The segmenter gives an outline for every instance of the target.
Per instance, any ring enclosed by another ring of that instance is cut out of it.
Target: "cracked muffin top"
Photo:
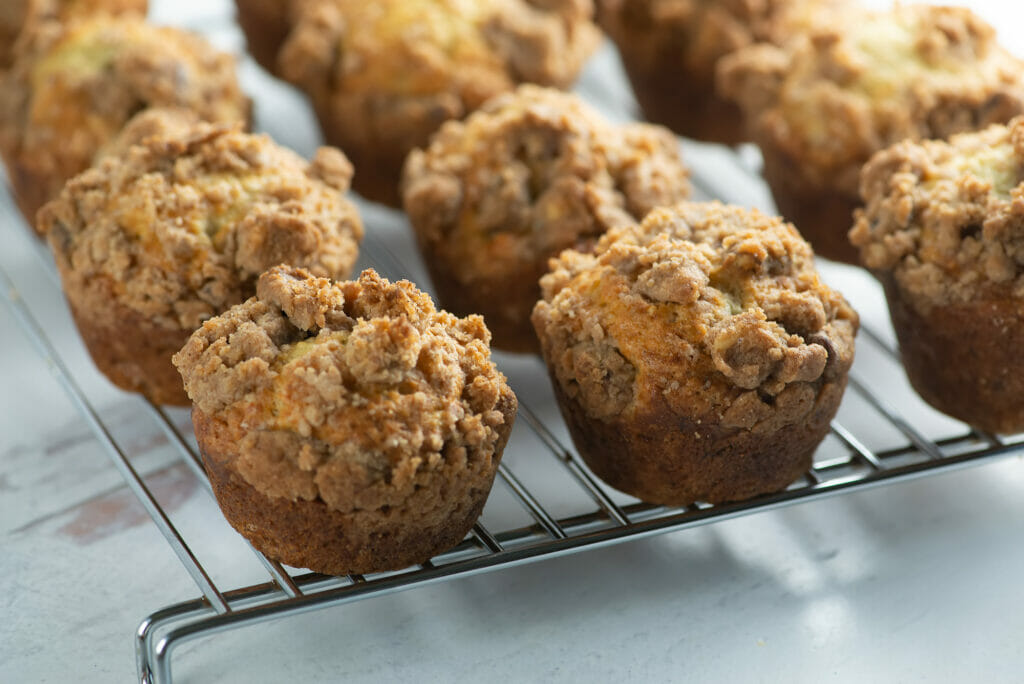
[[[585,59],[596,46],[600,35],[591,21],[593,11],[591,0],[385,0],[371,3],[363,0],[334,0],[299,5],[293,30],[279,58],[284,76],[311,93],[315,101],[334,100],[334,106],[345,113],[353,126],[360,125],[386,133],[385,139],[407,140],[410,147],[421,142],[425,135],[409,122],[418,121],[430,132],[446,119],[460,118],[495,94],[511,90],[517,82],[529,82],[566,87],[574,80]]]
[[[536,305],[533,318],[550,368],[567,395],[580,403],[590,416],[606,420],[655,416],[665,412],[697,417],[728,428],[774,430],[809,413],[823,385],[843,381],[852,361],[858,317],[842,297],[822,283],[814,269],[812,251],[793,227],[772,216],[716,203],[685,203],[651,212],[641,224],[611,231],[599,241],[593,254],[565,250],[541,282],[545,298]]]
[[[236,126],[198,123],[182,135],[148,137],[121,156],[109,156],[68,183],[59,197],[40,210],[39,225],[47,234],[68,288],[97,279],[109,279],[120,302],[164,327],[193,329],[206,319],[251,296],[259,273],[282,262],[306,266],[320,276],[345,277],[355,261],[363,227],[353,204],[344,197],[353,170],[347,160],[336,148],[320,148],[311,164],[262,135],[245,134]]]
[[[574,95],[524,84],[514,92],[493,99],[463,122],[446,122],[425,150],[415,150],[407,161],[403,181],[404,206],[421,240],[459,266],[458,278],[468,284],[474,276],[493,278],[496,273],[515,273],[534,263],[543,272],[546,259],[566,248],[593,241],[610,227],[634,223],[655,207],[679,202],[689,194],[688,172],[680,160],[676,138],[666,129],[645,124],[612,125]]]
[[[681,56],[680,68],[713,81],[715,65],[720,58],[753,43],[765,42],[782,44],[820,19],[821,12],[847,5],[849,0],[597,0],[598,21],[611,37],[634,57],[656,64],[659,54],[669,50],[676,52]]]
[[[11,166],[29,171],[52,185],[50,197],[56,196],[65,180],[89,167],[100,147],[114,137],[132,116],[148,107],[182,107],[194,110],[204,120],[219,122],[247,121],[250,105],[236,83],[234,58],[213,49],[199,37],[175,29],[150,26],[139,17],[98,17],[66,26],[54,21],[44,22],[21,43],[15,66],[0,79],[0,147]]]
[[[197,409],[222,421],[241,423],[247,431],[236,466],[245,479],[264,494],[294,499],[321,499],[335,510],[371,510],[399,502],[417,472],[431,471],[493,453],[502,438],[500,427],[515,414],[515,396],[490,359],[489,333],[479,315],[461,319],[435,308],[430,298],[407,281],[391,283],[368,269],[357,280],[333,283],[300,269],[277,267],[260,276],[256,296],[202,325],[173,360]]]
[[[99,14],[117,15],[130,13],[145,15],[147,8],[147,0],[4,0],[0,5],[0,70],[8,68],[13,61],[15,53],[15,44],[22,31],[41,21],[52,19],[68,22]]]
[[[842,20],[816,26],[805,38],[781,47],[754,45],[724,59],[719,68],[719,85],[725,95],[738,101],[747,113],[756,140],[770,143],[797,161],[796,172],[813,184],[824,177],[855,195],[860,167],[875,151],[906,138],[940,138],[993,123],[1003,123],[1024,110],[1024,64],[997,44],[994,29],[966,8],[902,5],[885,12],[854,10]]]
[[[863,264],[874,271],[890,271],[905,291],[912,294],[915,305],[926,308],[951,302],[966,302],[985,294],[1000,293],[1015,297],[1024,297],[1024,118],[1015,118],[1008,126],[994,125],[982,131],[953,136],[949,141],[902,142],[874,156],[862,172],[861,191],[866,207],[858,212],[850,240],[859,248]]]

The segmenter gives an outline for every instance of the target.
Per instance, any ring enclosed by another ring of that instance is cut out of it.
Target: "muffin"
[[[284,76],[310,95],[327,140],[345,150],[356,167],[355,189],[367,198],[394,206],[400,205],[398,186],[404,158],[414,148],[423,146],[445,120],[462,118],[492,96],[509,91],[522,81],[566,88],[573,81],[585,59],[597,44],[599,32],[591,22],[592,0],[381,0],[373,3],[360,0],[328,0],[302,4],[277,64]]]
[[[253,295],[258,274],[279,263],[300,264],[319,276],[346,277],[355,261],[363,228],[353,205],[344,198],[352,168],[340,151],[322,147],[310,164],[263,136],[247,135],[236,127],[199,123],[185,135],[148,137],[121,156],[111,156],[68,182],[58,198],[40,210],[39,225],[48,237],[77,327],[96,365],[117,387],[142,393],[156,403],[182,405],[190,404],[170,358],[201,323]]]
[[[290,30],[293,7],[298,4],[299,0],[235,0],[236,16],[239,25],[245,34],[248,50],[257,62],[265,69],[274,74],[277,70],[277,55]]]
[[[115,136],[100,147],[95,156],[96,162],[108,156],[126,156],[132,146],[138,145],[153,137],[165,138],[185,137],[203,121],[193,109],[175,107],[157,107],[143,110],[131,118]]]
[[[543,295],[532,316],[562,412],[577,450],[596,475],[613,487],[648,502],[667,505],[737,501],[784,488],[807,471],[839,405],[853,357],[858,317],[842,297],[822,283],[813,267],[813,252],[791,225],[758,212],[712,203],[684,203],[650,212],[641,224],[608,231],[591,254],[565,250],[541,282]]]
[[[1024,431],[1024,380],[1017,341],[1024,344],[1024,118],[1014,119],[1008,126],[996,125],[982,131],[954,136],[948,141],[903,142],[875,155],[863,170],[860,189],[866,206],[858,214],[849,238],[859,251],[863,264],[874,272],[884,286],[903,361],[911,384],[930,405],[954,417],[989,432],[1006,433]]]
[[[238,87],[233,58],[214,50],[199,37],[174,29],[149,26],[140,18],[97,18],[66,26],[53,21],[43,23],[20,44],[16,65],[0,78],[0,146],[17,201],[27,221],[33,224],[38,207],[57,196],[66,181],[91,166],[99,149],[114,137],[132,116],[149,107],[181,107],[191,109],[202,119],[217,122],[247,121],[251,104]]]
[[[24,29],[33,25],[37,22],[52,19],[63,21],[73,21],[97,14],[124,14],[133,13],[145,16],[147,9],[147,0],[4,0],[0,5],[0,71],[9,68],[13,62],[15,53],[14,45]]]
[[[821,256],[857,264],[856,252],[846,239],[854,209],[859,205],[858,180],[860,169],[874,153],[904,139],[945,138],[952,134],[1005,122],[1024,110],[1024,65],[996,43],[994,29],[965,8],[906,5],[884,12],[862,11],[833,26],[816,28],[808,37],[785,48],[753,45],[722,60],[719,82],[723,92],[740,103],[749,118],[752,136],[761,147],[765,160],[764,172],[781,213],[797,225]]]
[[[526,352],[540,349],[529,317],[540,295],[539,279],[547,270],[547,261],[566,248],[587,249],[610,227],[637,222],[652,208],[678,202],[689,194],[688,174],[680,159],[677,141],[668,130],[644,124],[612,125],[574,95],[528,85],[491,100],[464,122],[446,122],[425,150],[414,150],[406,164],[402,186],[404,205],[442,305],[457,314],[482,313],[499,349]]]
[[[490,358],[487,329],[479,315],[461,319],[435,308],[429,297],[407,281],[391,283],[367,269],[355,281],[333,283],[301,269],[277,267],[259,276],[256,296],[202,325],[173,359],[195,404],[192,415],[200,450],[218,501],[229,523],[266,555],[283,563],[333,575],[392,570],[423,562],[463,540],[483,509],[516,414],[517,400]]]
[[[597,0],[598,22],[617,46],[632,87],[645,117],[651,121],[665,125],[681,135],[706,141],[735,144],[746,139],[742,113],[735,103],[718,95],[715,85],[715,67],[722,57],[754,43],[764,42],[782,44],[803,32],[825,12],[848,4],[850,0]]]

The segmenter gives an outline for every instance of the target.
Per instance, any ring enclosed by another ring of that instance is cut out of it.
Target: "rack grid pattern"
[[[331,577],[286,568],[251,549],[268,574],[265,582],[242,587],[218,587],[132,463],[131,457],[87,396],[20,294],[8,273],[0,267],[0,282],[8,305],[20,327],[47,364],[201,592],[200,598],[159,609],[141,622],[135,637],[138,674],[141,682],[165,683],[172,682],[171,659],[175,648],[188,641],[251,624],[331,607],[420,586],[723,520],[796,503],[972,465],[1019,450],[1022,443],[967,429],[954,437],[931,438],[885,398],[872,391],[870,380],[853,372],[848,391],[863,400],[880,418],[902,436],[902,446],[880,450],[870,448],[859,431],[834,420],[831,433],[841,446],[840,454],[818,459],[802,479],[783,492],[750,501],[723,505],[696,504],[685,507],[665,507],[636,502],[618,504],[553,428],[556,417],[543,416],[522,401],[518,418],[545,447],[537,457],[551,459],[570,476],[591,506],[589,512],[560,517],[550,512],[551,504],[532,492],[507,462],[499,466],[498,479],[533,522],[525,526],[492,530],[479,523],[461,544],[421,565],[397,572],[361,576]],[[138,410],[152,419],[196,477],[212,495],[192,436],[179,427],[165,409],[139,399]],[[409,272],[388,246],[370,236],[363,249],[372,265],[388,276]],[[857,341],[895,359],[898,353],[881,334],[866,326]],[[40,249],[40,256],[50,270],[53,287],[58,288],[52,264]]]

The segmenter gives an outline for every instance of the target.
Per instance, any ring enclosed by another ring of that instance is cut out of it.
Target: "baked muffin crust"
[[[719,96],[715,86],[716,65],[721,58],[751,44],[763,42],[781,45],[803,32],[828,12],[848,4],[847,0],[597,0],[598,22],[617,45],[641,108],[649,120],[669,127],[680,135],[733,145],[745,139],[742,115],[736,104]]]
[[[69,182],[59,197],[40,212],[38,225],[47,233],[79,328],[97,328],[106,336],[114,336],[126,315],[152,328],[154,338],[166,337],[174,347],[152,361],[171,374],[170,356],[203,321],[252,295],[258,274],[281,262],[303,264],[318,275],[344,277],[355,261],[363,227],[353,205],[344,198],[352,167],[338,150],[321,147],[311,164],[262,136],[247,135],[236,127],[199,123],[186,136],[148,137],[121,157],[109,157]],[[171,387],[160,387],[131,356],[131,344],[145,335],[133,334],[125,341],[112,341],[104,348],[127,347],[110,375],[117,384],[172,404],[188,402],[177,378]],[[103,345],[96,339],[94,358]]]
[[[1024,429],[1024,381],[1018,351],[1024,335],[1024,118],[1015,118],[1008,126],[996,125],[979,132],[952,136],[949,141],[904,142],[875,155],[862,172],[861,192],[867,206],[859,212],[849,238],[860,251],[862,261],[883,283],[908,376],[917,391],[934,407],[973,425],[992,432],[1013,432]]]
[[[837,408],[852,360],[858,317],[841,296],[822,284],[813,268],[813,253],[791,225],[755,212],[717,204],[685,203],[651,212],[641,224],[613,230],[601,238],[592,254],[566,250],[552,265],[552,271],[541,280],[543,295],[532,317],[574,440],[591,467],[612,485],[650,502],[669,503],[735,500],[784,487],[809,467],[811,456]]]
[[[15,53],[14,46],[22,32],[38,22],[55,19],[65,22],[74,21],[99,14],[132,14],[145,15],[148,4],[146,0],[4,0],[0,5],[0,70],[10,67],[13,61]]]
[[[473,524],[487,495],[515,414],[516,398],[489,358],[489,333],[478,315],[462,319],[435,308],[429,297],[404,280],[392,284],[368,269],[355,281],[332,283],[300,269],[277,267],[260,276],[256,297],[203,324],[174,358],[205,434],[199,436],[210,469],[227,481],[244,482],[253,497],[310,504],[342,535],[330,543],[340,551],[291,537],[288,529],[253,528],[226,510],[229,519],[244,535],[261,540],[263,550],[285,562],[335,574],[400,568],[457,543]],[[225,434],[239,437],[233,454],[222,452]],[[458,530],[448,530],[449,520],[459,520]],[[447,529],[439,543],[436,531]]]
[[[1015,118],[1008,126],[996,125],[979,132],[953,136],[949,141],[902,142],[875,155],[863,170],[860,188],[867,206],[859,212],[849,239],[859,249],[864,266],[877,271],[891,271],[896,281],[922,311],[952,303],[968,302],[994,291],[1020,298],[1024,293],[1024,118]]]
[[[598,33],[591,21],[591,0],[413,0],[387,0],[371,3],[354,0],[333,0],[300,6],[294,27],[279,58],[282,75],[310,94],[328,139],[351,155],[357,169],[356,190],[372,199],[398,205],[398,179],[405,156],[412,148],[425,145],[429,137],[445,120],[463,118],[491,96],[511,90],[521,81],[565,87],[573,81],[583,62],[597,44]]]
[[[31,224],[40,205],[57,196],[65,181],[90,166],[101,146],[113,138],[133,115],[149,107],[182,107],[194,110],[201,119],[217,122],[247,121],[250,105],[237,84],[232,57],[214,50],[199,37],[174,29],[150,26],[140,18],[98,17],[66,26],[52,21],[40,25],[19,47],[17,65],[0,78],[0,144],[21,209]]]
[[[248,50],[254,58],[263,68],[272,73],[277,73],[277,55],[291,28],[294,7],[299,4],[299,0],[235,0],[238,23],[245,35]]]
[[[1024,64],[997,44],[994,29],[965,8],[906,5],[884,12],[858,11],[836,25],[816,27],[805,39],[785,47],[753,46],[724,59],[720,66],[719,85],[726,95],[737,100],[748,114],[754,138],[765,152],[765,172],[782,213],[794,221],[824,256],[850,261],[857,257],[842,239],[849,227],[852,210],[860,203],[857,194],[859,170],[875,152],[904,139],[944,138],[956,133],[1007,121],[1024,110]]]
[[[403,202],[443,304],[460,315],[482,312],[499,348],[521,351],[537,350],[537,342],[528,318],[540,294],[538,280],[547,270],[547,260],[568,247],[585,248],[609,228],[639,221],[650,209],[680,201],[689,195],[688,173],[679,157],[677,140],[667,130],[643,124],[612,125],[574,95],[525,84],[512,93],[493,99],[463,122],[446,122],[425,150],[411,152],[403,174]]]

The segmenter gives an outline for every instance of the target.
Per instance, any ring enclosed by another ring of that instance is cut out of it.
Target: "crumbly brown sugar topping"
[[[337,510],[388,505],[418,471],[440,469],[446,464],[491,453],[500,439],[499,428],[514,409],[515,397],[489,357],[489,333],[478,315],[461,319],[435,308],[429,297],[407,281],[391,283],[368,269],[355,281],[334,283],[299,269],[277,267],[260,276],[256,297],[205,323],[173,359],[197,408],[208,414],[242,422],[249,441],[236,466],[249,483],[268,495],[311,500],[318,497]]]
[[[352,92],[389,92],[413,96],[450,90],[478,106],[488,79],[504,79],[505,89],[520,81],[567,86],[575,77],[581,63],[597,43],[598,35],[590,21],[593,11],[591,0],[389,0],[370,2],[360,0],[333,0],[323,3],[312,3],[297,10],[297,26],[282,57],[282,67],[296,77],[309,76],[318,68],[334,71],[323,74],[339,88]]]
[[[844,20],[815,26],[805,38],[781,48],[764,45],[753,46],[725,59],[719,69],[719,85],[726,95],[738,101],[750,115],[755,131],[804,164],[802,173],[813,180],[824,168],[840,169],[855,162],[838,181],[855,193],[859,167],[873,152],[905,138],[937,138],[1007,120],[1024,109],[1024,65],[996,43],[994,29],[966,8],[900,5],[888,11],[850,10]]]
[[[171,28],[151,26],[138,17],[99,17],[66,26],[56,21],[43,22],[20,44],[17,65],[0,79],[4,95],[0,100],[0,143],[5,154],[46,177],[66,178],[88,167],[100,147],[114,137],[131,116],[148,107],[182,107],[194,110],[204,120],[222,122],[246,121],[250,104],[236,83],[234,58],[214,49],[197,36]]]
[[[634,223],[655,207],[678,202],[689,194],[688,172],[680,160],[676,138],[664,128],[642,124],[612,125],[574,95],[525,84],[513,92],[494,99],[463,122],[446,122],[426,149],[414,151],[407,161],[403,181],[404,205],[421,239],[437,249],[450,253],[449,260],[465,265],[461,275],[519,269],[573,245],[593,240],[610,227]]]
[[[16,40],[24,30],[32,30],[33,26],[39,22],[54,19],[65,21],[78,21],[90,16],[101,14],[133,14],[144,15],[147,8],[147,0],[4,0],[0,5],[0,69],[7,68],[14,56]]]
[[[860,250],[863,264],[877,271],[890,271],[919,307],[927,308],[944,303],[969,301],[989,291],[1001,291],[1024,297],[1024,118],[1017,118],[1007,126],[997,125],[980,132],[954,136],[948,141],[903,142],[876,155],[863,169],[860,188],[867,207],[858,213],[850,239]]]
[[[384,126],[392,128],[391,139],[404,140],[407,148],[419,143],[445,119],[463,117],[493,95],[510,90],[520,81],[568,87],[598,42],[600,34],[590,20],[593,12],[591,0],[431,0],[368,2],[361,0],[333,0],[302,5],[279,60],[283,75],[313,94],[314,100],[327,104],[346,120],[388,140]],[[412,121],[421,121],[420,127],[410,127]]]
[[[611,419],[619,414],[638,415],[666,406],[672,411],[721,421],[727,427],[774,429],[809,412],[823,385],[841,379],[852,362],[857,316],[841,296],[822,283],[814,270],[811,250],[791,225],[758,213],[718,204],[687,203],[651,212],[641,225],[613,230],[601,239],[593,255],[566,250],[552,265],[554,270],[542,280],[544,296],[533,314],[549,362],[564,390],[596,418]]]
[[[715,63],[721,57],[753,43],[762,42],[782,44],[821,18],[826,12],[848,4],[848,0],[601,0],[598,4],[599,22],[617,42],[628,41],[624,48],[653,62],[660,51],[671,50],[684,54],[686,68],[713,77]]]
[[[355,261],[363,227],[354,206],[344,196],[353,170],[344,155],[334,148],[320,148],[311,164],[262,135],[249,135],[236,128],[201,123],[190,127],[186,135],[148,137],[121,157],[110,157],[70,181],[58,199],[45,206],[38,217],[65,275],[67,287],[83,286],[95,279],[109,279],[120,302],[166,327],[190,329],[252,294],[257,275],[280,262],[304,265],[319,276],[345,277]],[[180,132],[179,122],[162,126]]]

